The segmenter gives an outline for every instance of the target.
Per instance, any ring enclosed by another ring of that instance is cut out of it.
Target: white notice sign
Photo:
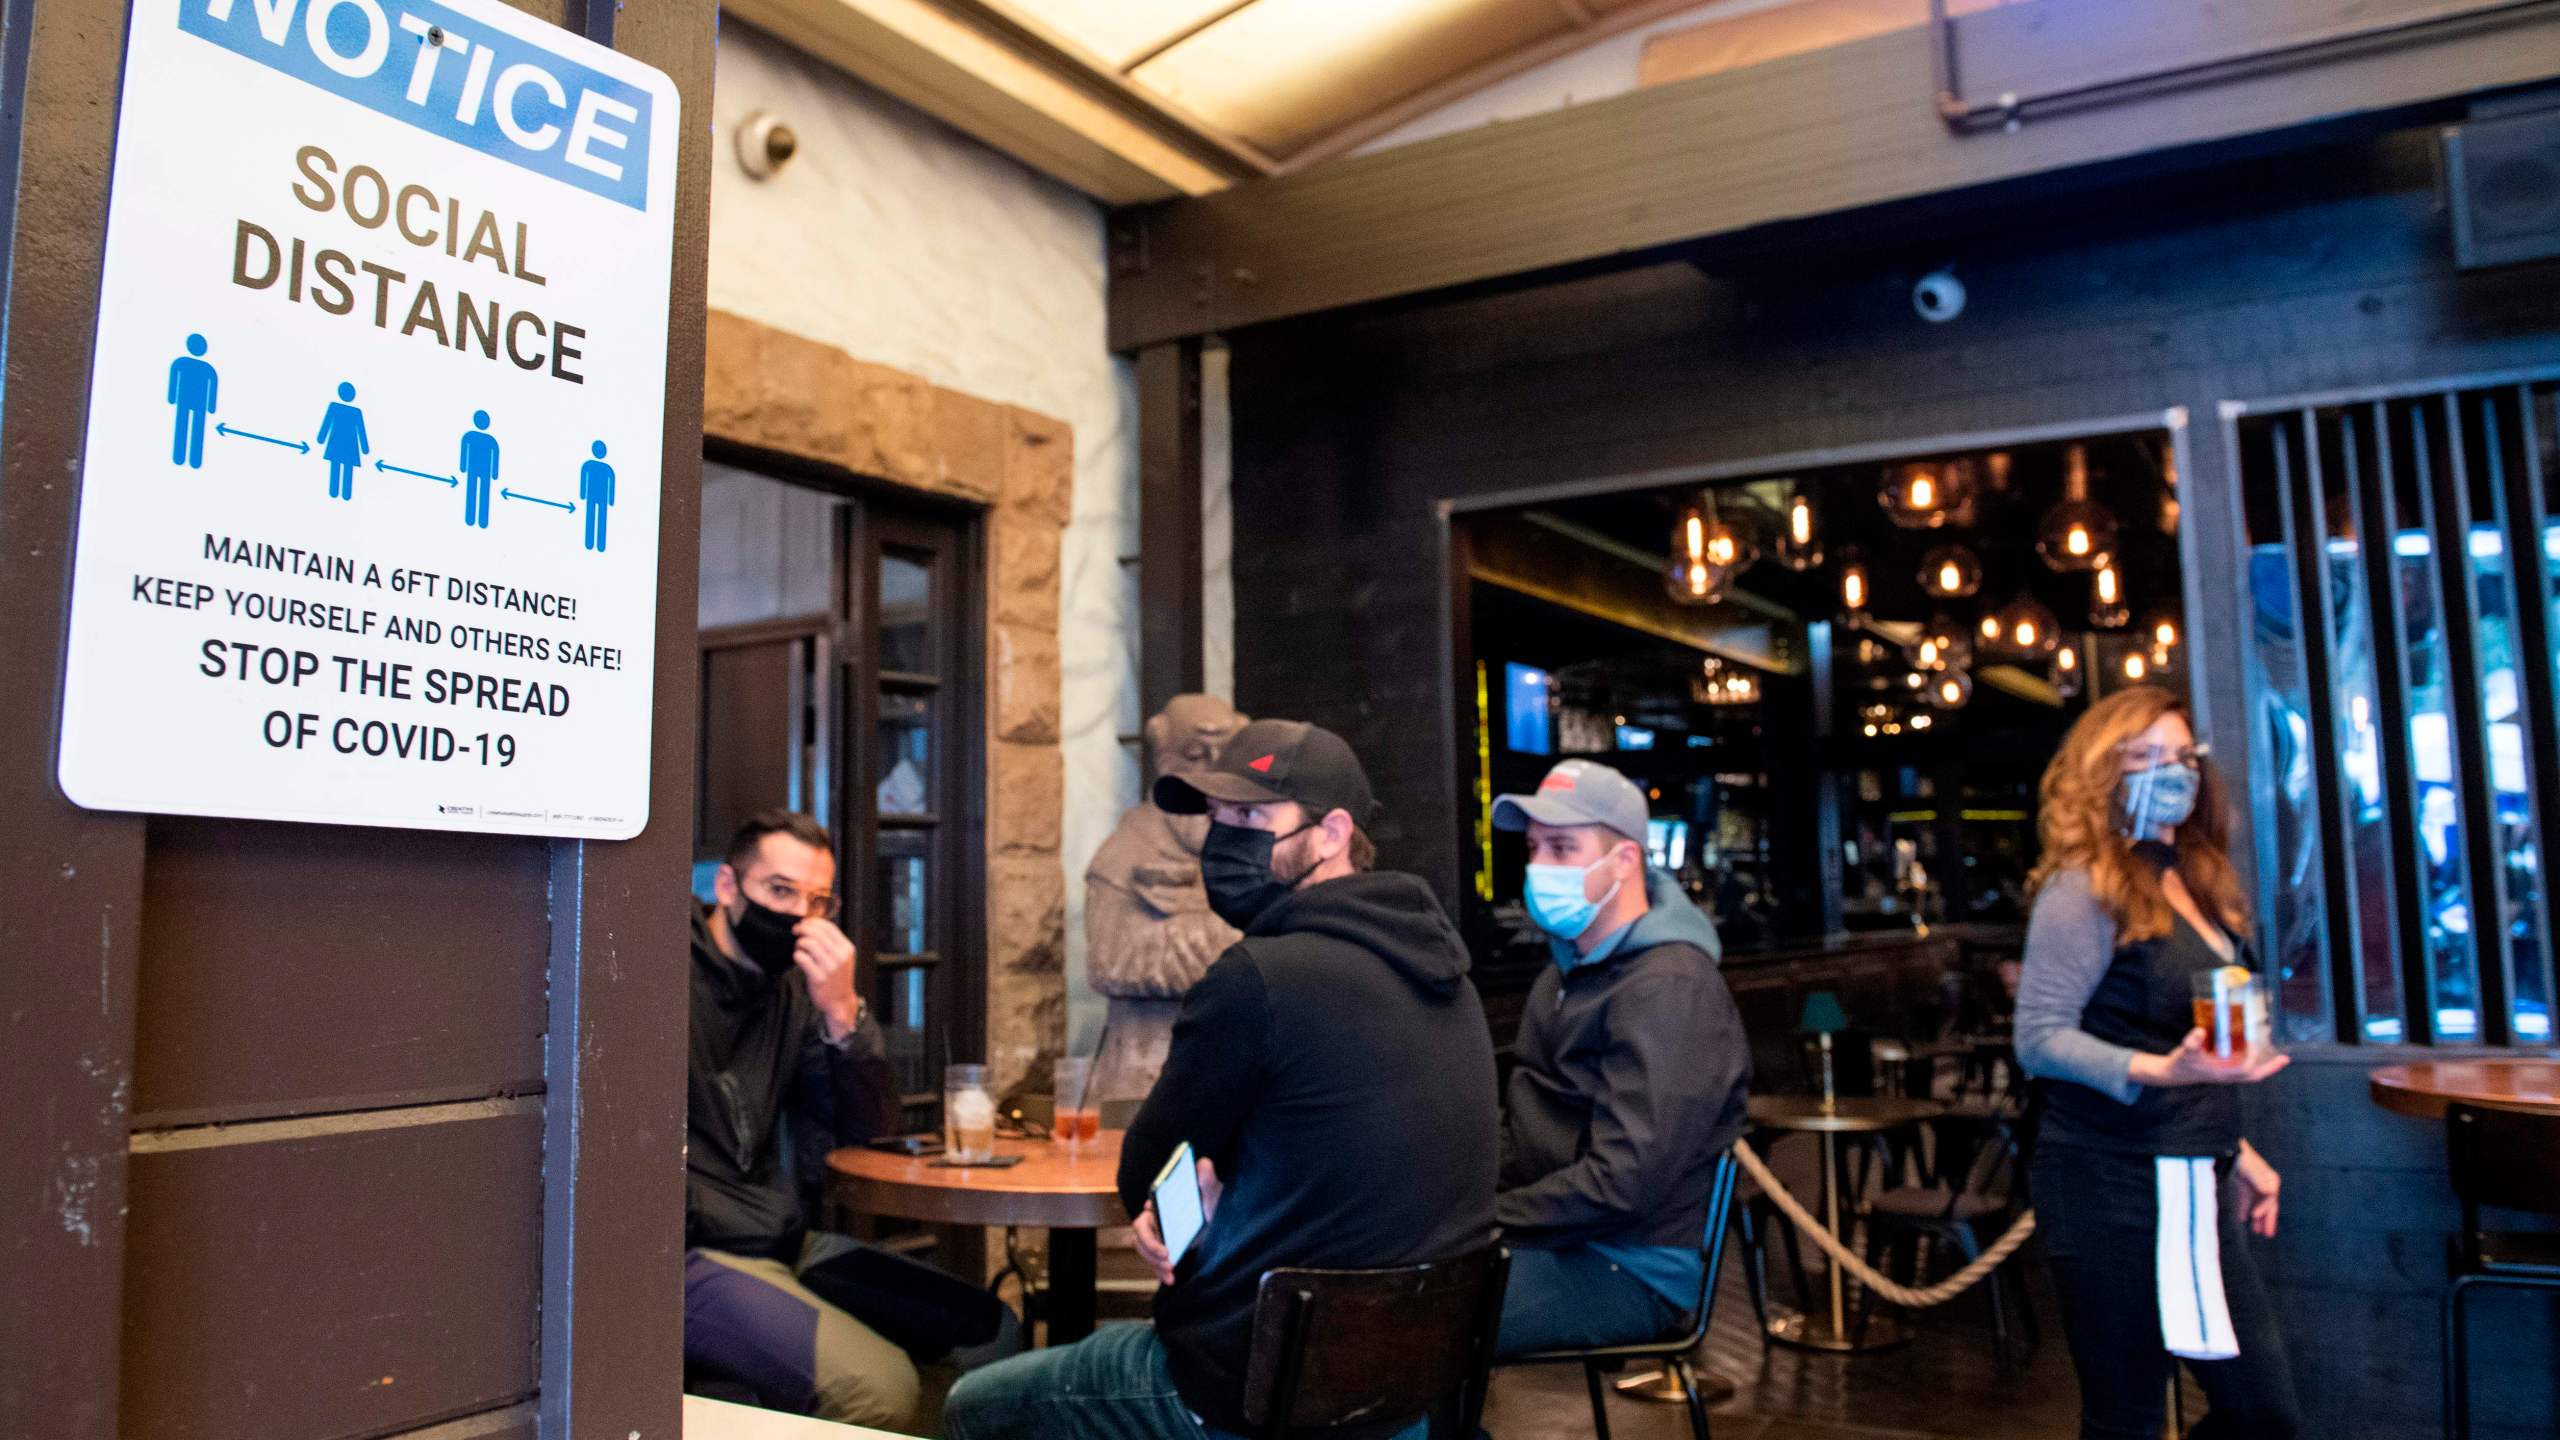
[[[91,808],[606,838],[632,837],[647,822],[660,475],[679,99],[663,73],[489,0],[134,0],[124,78],[83,470],[59,777],[69,798]]]

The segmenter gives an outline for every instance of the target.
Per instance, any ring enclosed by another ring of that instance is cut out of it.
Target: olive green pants
[[[706,1375],[750,1390],[767,1407],[804,1413],[835,1422],[892,1430],[912,1429],[919,1406],[921,1384],[916,1366],[904,1351],[847,1313],[823,1301],[797,1281],[793,1268],[776,1261],[695,1248],[687,1253],[684,1347],[688,1375]]]

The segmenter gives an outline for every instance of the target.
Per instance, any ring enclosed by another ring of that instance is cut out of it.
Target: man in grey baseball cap
[[[1502,1355],[1653,1340],[1675,1333],[1701,1299],[1705,1212],[1716,1162],[1743,1130],[1749,1066],[1744,1027],[1716,963],[1721,950],[1713,928],[1670,877],[1645,863],[1647,800],[1639,785],[1606,764],[1570,759],[1553,768],[1534,794],[1501,796],[1491,812],[1495,828],[1526,833],[1529,849],[1525,896],[1531,919],[1550,939],[1556,963],[1535,981],[1521,1024],[1506,1099],[1504,1159],[1495,1215],[1514,1254],[1498,1348]]]

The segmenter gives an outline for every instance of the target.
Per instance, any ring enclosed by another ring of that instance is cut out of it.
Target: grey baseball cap
[[[1490,818],[1495,829],[1522,831],[1533,821],[1554,826],[1602,825],[1640,844],[1646,840],[1649,811],[1643,791],[1616,769],[1594,762],[1577,759],[1563,761],[1550,770],[1534,795],[1504,795],[1495,801]]]

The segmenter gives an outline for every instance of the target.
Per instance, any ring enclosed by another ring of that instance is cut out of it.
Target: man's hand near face
[[[854,985],[856,947],[832,920],[809,916],[796,923],[794,961],[806,984],[813,1003],[821,1014],[827,1042],[842,1044],[857,1028],[864,1007]]]

